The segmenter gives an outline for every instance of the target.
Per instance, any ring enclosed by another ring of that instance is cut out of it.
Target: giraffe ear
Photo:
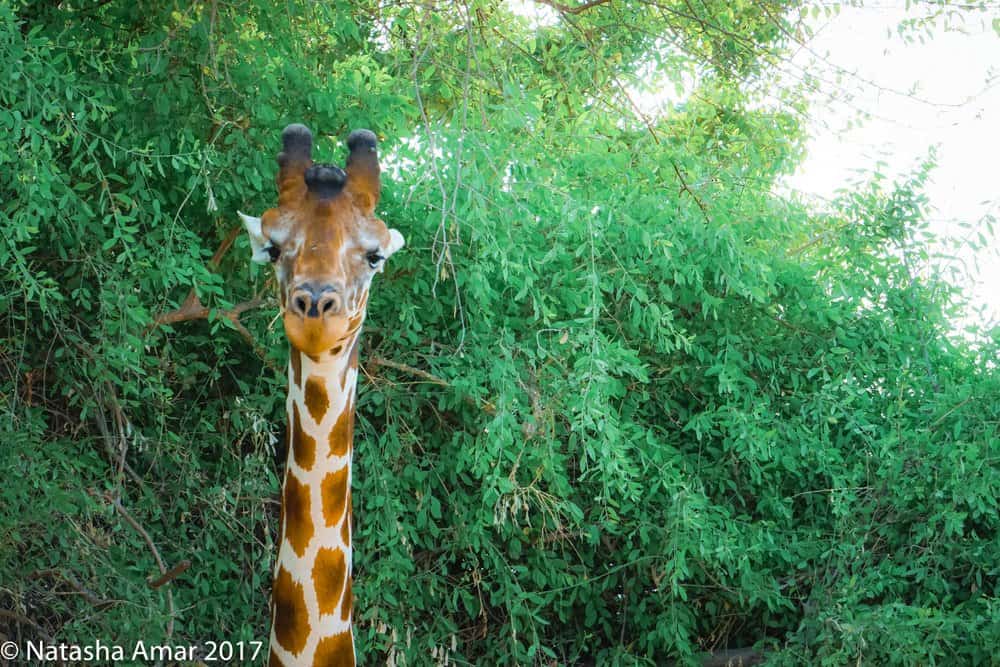
[[[390,238],[390,242],[383,252],[385,257],[387,258],[403,247],[405,244],[405,239],[399,231],[395,229],[389,229]]]
[[[237,212],[243,222],[248,234],[252,251],[251,261],[255,263],[270,263],[270,257],[268,253],[265,249],[268,243],[262,232],[261,218],[247,215],[239,211]]]

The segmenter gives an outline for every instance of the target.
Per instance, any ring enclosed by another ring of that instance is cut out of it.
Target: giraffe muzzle
[[[319,286],[309,283],[303,283],[293,290],[289,299],[289,312],[303,319],[324,319],[342,314],[343,304],[342,290],[333,285],[325,285]]]

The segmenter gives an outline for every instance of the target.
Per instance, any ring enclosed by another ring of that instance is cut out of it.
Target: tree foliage
[[[707,651],[753,646],[775,664],[986,664],[1000,635],[997,329],[967,340],[950,333],[962,299],[930,262],[922,187],[932,163],[898,183],[873,176],[821,213],[775,191],[776,178],[793,168],[801,151],[800,108],[765,104],[757,92],[799,28],[790,3],[745,1],[544,3],[556,20],[539,26],[500,3],[253,2],[133,3],[70,0],[0,4],[0,123],[8,138],[0,148],[0,395],[4,396],[0,548],[0,626],[9,637],[187,643],[265,639],[280,474],[286,351],[267,274],[251,267],[245,239],[211,259],[236,224],[235,210],[261,211],[272,202],[278,132],[290,121],[318,130],[323,154],[337,153],[349,129],[369,126],[382,137],[386,173],[380,214],[411,242],[373,288],[362,358],[355,482],[357,637],[363,664],[655,664],[695,662]],[[644,114],[630,91],[651,75],[677,84],[696,71],[694,91],[663,114]],[[193,295],[210,310],[204,320],[170,324],[157,319]],[[158,559],[191,566],[168,584],[152,589]]]

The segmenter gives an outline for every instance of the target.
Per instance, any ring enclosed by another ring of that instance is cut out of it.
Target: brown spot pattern
[[[342,550],[336,549],[321,548],[317,553],[312,572],[312,578],[314,583],[319,611],[322,614],[331,614],[335,613],[345,586],[345,580],[347,576],[345,556]]]
[[[356,335],[349,354],[348,362],[341,373],[340,379],[341,389],[345,391],[346,387],[347,375],[351,369],[357,370],[358,366],[358,356],[360,335]]]
[[[279,514],[279,524],[278,539],[283,541],[284,537],[285,515],[285,507],[284,502],[282,502]]]
[[[325,476],[321,484],[322,504],[325,522],[328,527],[337,526],[345,512],[348,489],[348,467],[345,465],[340,469]]]
[[[351,544],[351,525],[353,513],[352,506],[352,495],[348,489],[347,509],[347,513],[343,521],[341,528],[341,537],[344,545],[349,548]]]
[[[352,577],[348,576],[346,584],[346,591],[343,597],[341,612],[341,620],[347,622],[350,618],[353,603],[352,582]]]
[[[351,367],[356,368],[359,355],[360,334],[354,339],[350,353],[349,362],[350,360]]]
[[[321,421],[329,406],[329,401],[325,387],[321,378],[311,375],[306,379],[305,390],[305,402],[311,416],[317,424]]]
[[[310,513],[310,490],[308,486],[299,482],[293,472],[287,471],[282,509],[285,515],[285,537],[299,557],[302,557],[314,533],[314,527]]]
[[[354,415],[353,396],[349,396],[344,407],[328,437],[329,443],[329,451],[328,456],[343,456],[347,454],[350,448],[352,440],[354,424]]]
[[[318,643],[313,662],[314,667],[352,667],[355,663],[353,640],[350,631],[321,639]]]
[[[316,440],[303,430],[298,405],[293,403],[292,427],[291,431],[292,435],[292,441],[291,445],[295,461],[300,467],[307,471],[311,469],[315,463],[316,447]]]
[[[285,667],[283,663],[273,648],[270,649],[270,655],[268,663],[269,667]]]
[[[305,647],[311,630],[302,585],[294,581],[291,574],[282,566],[276,576],[272,593],[274,606],[274,630],[276,639],[282,647],[294,655],[298,655]]]
[[[291,378],[294,386],[301,387],[302,381],[301,376],[302,372],[301,365],[301,353],[293,347],[290,352]]]

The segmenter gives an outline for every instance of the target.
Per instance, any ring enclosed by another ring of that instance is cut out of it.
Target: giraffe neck
[[[357,347],[359,333],[320,359],[291,350],[287,404],[289,448],[282,493],[280,543],[272,592],[271,665],[354,666],[355,660],[352,630],[352,597],[351,586],[352,554],[351,495],[354,405],[357,371]]]

